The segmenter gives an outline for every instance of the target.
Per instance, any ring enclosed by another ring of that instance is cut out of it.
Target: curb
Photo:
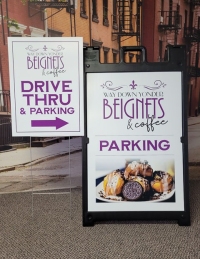
[[[200,124],[200,122],[196,122],[198,123],[193,123],[188,125],[188,127],[193,126],[199,124]]]
[[[189,162],[189,164],[188,162],[189,166],[200,166],[200,162]]]
[[[56,154],[41,158],[37,159],[33,161],[17,165],[13,166],[11,166],[3,168],[0,169],[0,173],[2,172],[13,171],[17,169],[18,168],[22,167],[26,167],[38,164],[43,162],[46,161],[60,157],[67,155],[76,153],[81,152],[82,152],[82,149],[76,149],[78,150],[74,150],[69,153],[68,151],[66,152]]]
[[[2,153],[14,151],[17,149],[15,148],[11,148],[11,149],[0,151],[0,153]]]
[[[188,126],[192,126],[195,125],[200,124],[200,122],[195,122],[197,123],[193,122],[195,123],[188,124]]]

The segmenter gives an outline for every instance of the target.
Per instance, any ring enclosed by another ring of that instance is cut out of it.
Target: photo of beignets
[[[168,172],[160,171],[155,171],[153,174],[154,179],[151,183],[151,186],[153,190],[159,193],[167,192],[171,191],[173,184],[173,178]]]
[[[129,163],[125,169],[124,174],[125,179],[128,179],[130,175],[131,176],[135,176],[139,175],[144,177],[148,177],[152,176],[153,172],[153,170],[149,164],[147,163],[149,162],[142,162],[134,161],[130,163]]]
[[[124,181],[122,177],[121,172],[118,170],[116,170],[107,175],[106,176],[103,181],[103,185],[104,191],[106,196],[111,195],[117,195],[121,193],[123,185],[124,185]]]

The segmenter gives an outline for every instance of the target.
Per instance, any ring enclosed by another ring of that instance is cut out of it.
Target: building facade
[[[188,82],[188,101],[189,105],[188,114],[190,116],[197,116],[199,113],[199,104],[200,100],[199,96],[200,92],[199,67],[200,69],[199,58],[200,26],[200,1],[198,0],[143,0],[142,7],[142,27],[141,44],[145,46],[147,50],[147,60],[150,62],[156,62],[165,61],[166,57],[165,53],[167,45],[186,45],[187,53],[187,62],[188,70],[187,68]]]
[[[49,37],[56,36],[61,37],[83,37],[84,45],[85,47],[89,46],[100,47],[100,61],[103,63],[114,63],[119,62],[119,49],[123,46],[134,46],[140,45],[141,12],[141,0],[103,0],[99,1],[95,0],[69,0],[65,2],[61,1],[54,1],[46,0],[44,1],[29,1],[29,8],[39,10],[45,14],[47,29]],[[129,53],[126,58],[126,61],[135,61],[137,57],[137,54]],[[48,7],[46,3],[50,3]]]
[[[31,17],[28,12],[27,4],[22,4],[21,0],[1,0],[0,3],[0,146],[5,144],[18,142],[23,141],[23,138],[13,138],[11,131],[11,118],[10,95],[9,68],[8,63],[8,47],[7,43],[8,41],[8,37],[40,37],[45,35],[45,30],[44,21],[38,18],[39,14],[34,17]]]
[[[96,0],[26,0],[24,5],[21,0],[2,0],[0,3],[0,33],[1,31],[0,43],[0,116],[10,116],[10,110],[8,58],[7,37],[83,37],[84,47],[92,46],[100,48],[100,63],[115,63],[119,62],[123,59],[127,62],[140,62],[140,53],[131,51],[120,57],[120,49],[124,46],[145,46],[147,50],[147,61],[152,62],[161,62],[166,61],[166,46],[170,44],[173,45],[179,45],[184,44],[187,48],[188,80],[188,99],[189,105],[188,116],[196,116],[199,114],[200,100],[200,64],[199,59],[200,27],[200,0]]]

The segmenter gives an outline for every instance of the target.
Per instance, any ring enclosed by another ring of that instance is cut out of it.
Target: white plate
[[[126,201],[118,201],[114,200],[101,197],[99,193],[102,192],[103,192],[103,181],[97,185],[96,188],[96,198],[99,200],[106,202],[115,202],[119,203],[120,202],[128,202]],[[155,200],[139,201],[131,201],[134,202],[146,202],[150,203],[155,202],[159,202],[167,200],[172,197],[175,192],[175,185],[173,185],[172,190],[170,193],[166,193],[166,194],[159,196],[161,197]],[[112,196],[115,197],[121,197],[119,196]],[[131,202],[130,200],[129,202]]]

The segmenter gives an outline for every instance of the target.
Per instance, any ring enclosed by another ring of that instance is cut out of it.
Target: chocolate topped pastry
[[[103,181],[103,187],[105,194],[105,196],[112,195],[117,195],[121,193],[123,185],[124,185],[124,179],[123,179],[120,171],[119,170],[115,170],[106,176]]]
[[[146,192],[150,190],[150,188],[149,181],[146,179],[140,176],[133,176],[129,175],[128,181],[134,181],[139,183],[139,185],[140,183],[143,189],[143,192]]]
[[[125,179],[128,179],[130,175],[131,176],[137,176],[137,175],[145,177],[151,177],[153,173],[153,169],[151,167],[148,163],[147,161],[143,162],[144,163],[140,162],[134,161],[130,163],[129,163],[125,169],[124,175]]]
[[[139,183],[135,181],[129,181],[125,184],[124,185],[122,191],[123,196],[126,200],[131,201],[135,201],[141,198],[141,197],[143,193],[143,189],[140,183]]]
[[[168,192],[170,192],[172,188],[173,184],[173,178],[168,172],[160,171],[155,171],[153,174],[154,179],[151,183],[151,188],[152,186],[153,190],[159,193]]]

